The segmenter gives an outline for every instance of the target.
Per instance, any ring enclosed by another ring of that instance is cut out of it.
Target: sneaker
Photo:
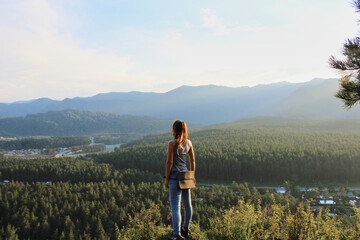
[[[168,240],[185,240],[185,238],[179,234],[178,236],[174,236],[174,235],[172,231],[169,232]]]
[[[171,240],[185,240],[185,238],[183,236],[179,235],[178,236],[172,237]]]
[[[181,228],[181,234],[184,238],[185,237],[186,240],[191,240],[192,238],[191,232],[190,229],[187,228],[183,226]]]

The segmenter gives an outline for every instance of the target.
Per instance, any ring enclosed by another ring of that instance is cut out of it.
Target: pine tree
[[[114,239],[119,240],[121,239],[121,234],[117,224],[115,222],[114,226],[115,230],[114,235]]]
[[[99,239],[105,239],[106,237],[106,233],[104,229],[100,218],[98,218],[97,223],[95,227],[95,236]]]
[[[16,233],[16,228],[13,226],[9,224],[8,224],[5,231],[4,238],[10,240],[17,240],[19,239],[17,234]]]
[[[354,39],[347,39],[343,46],[343,55],[345,56],[345,60],[340,60],[331,55],[329,62],[330,66],[335,69],[339,70],[343,75],[341,79],[340,88],[337,92],[335,96],[343,100],[345,108],[349,109],[357,103],[360,99],[360,39],[357,35]],[[360,11],[360,0],[354,0],[353,4],[358,14]]]

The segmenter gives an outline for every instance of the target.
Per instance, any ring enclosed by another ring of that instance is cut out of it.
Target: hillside
[[[360,169],[360,144],[358,140],[360,136],[360,120],[324,121],[293,121],[270,118],[258,118],[244,120],[232,123],[210,126],[204,129],[191,131],[189,137],[193,143],[196,157],[197,175],[198,179],[217,181],[221,180],[234,181],[246,181],[258,184],[266,184],[273,183],[280,184],[287,180],[293,181],[302,185],[324,183],[359,183],[358,173]],[[127,144],[114,153],[98,156],[98,161],[111,164],[119,168],[134,168],[156,172],[163,172],[166,153],[167,141],[172,138],[168,132],[163,134],[146,136],[139,140]]]
[[[47,99],[39,99],[32,101],[7,104],[0,104],[0,117],[26,116],[26,114],[71,109],[99,111],[104,111],[124,115],[150,116],[159,118],[176,119],[182,119],[190,122],[206,124],[213,124],[260,116],[272,116],[302,120],[326,120],[349,119],[360,119],[360,112],[356,107],[348,111],[344,110],[341,101],[333,96],[338,88],[338,79],[315,79],[309,82],[297,83],[280,82],[266,85],[259,85],[252,87],[240,87],[236,88],[212,85],[202,86],[183,86],[164,93],[138,92],[120,92],[104,93],[85,98],[78,97],[59,101]]]
[[[360,120],[296,120],[287,118],[275,117],[257,117],[255,118],[243,119],[233,122],[229,123],[225,123],[212,125],[205,127],[205,129],[236,129],[238,130],[251,128],[258,129],[276,129],[281,130],[310,131],[335,131],[339,132],[344,131],[353,131],[355,132],[360,131]]]
[[[116,133],[135,133],[141,135],[152,133],[158,133],[168,131],[172,127],[173,120],[141,116],[119,115],[111,113],[103,112],[84,111],[76,110],[65,110],[61,111],[51,111],[46,113],[30,114],[24,117],[0,118],[0,136],[73,136],[86,135],[103,134],[107,133],[111,134]]]
[[[227,136],[222,135],[221,132],[227,133],[228,131],[239,132],[239,133],[244,132],[253,131],[257,132],[261,131],[268,132],[274,132],[287,134],[291,134],[292,132],[301,133],[309,133],[313,132],[320,133],[356,133],[360,132],[360,120],[296,120],[278,117],[258,117],[254,118],[243,119],[229,123],[224,123],[205,126],[199,130],[190,130],[188,135],[192,138],[200,141],[205,140],[208,138],[217,137],[222,138]],[[161,143],[165,142],[172,137],[170,131],[162,134],[153,134],[145,136],[140,139],[125,144],[124,147]],[[213,136],[213,132],[219,132],[219,136]]]

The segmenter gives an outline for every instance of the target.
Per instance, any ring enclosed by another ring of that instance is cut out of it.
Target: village
[[[0,155],[8,157],[33,158],[38,157],[70,157],[84,156],[89,153],[93,153],[110,152],[114,151],[122,145],[120,144],[105,145],[104,143],[95,143],[94,138],[90,137],[91,142],[89,145],[75,146],[69,147],[47,148],[43,148],[39,149],[35,148],[23,149],[0,150]],[[19,140],[16,138],[7,138],[0,136],[0,141],[14,141]]]
[[[274,187],[254,186],[259,192],[264,193],[291,194],[290,195],[297,197],[310,204],[311,207],[314,212],[319,212],[322,207],[323,210],[328,209],[330,216],[335,216],[335,214],[345,214],[351,217],[351,209],[354,207],[360,209],[360,188],[347,188],[343,187],[333,188],[334,187],[328,188],[311,187],[309,188],[297,187],[297,193],[290,192],[291,190],[284,187]],[[211,187],[215,184],[207,184],[197,183],[197,186]],[[203,198],[197,198],[196,201],[203,201]],[[226,187],[231,187],[231,185],[222,185]]]

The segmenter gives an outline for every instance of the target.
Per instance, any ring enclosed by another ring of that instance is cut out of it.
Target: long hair
[[[180,146],[185,144],[188,136],[187,126],[185,122],[181,120],[176,120],[173,124],[173,129],[175,134],[175,138],[177,143],[176,142],[177,155],[179,155],[179,151]]]

